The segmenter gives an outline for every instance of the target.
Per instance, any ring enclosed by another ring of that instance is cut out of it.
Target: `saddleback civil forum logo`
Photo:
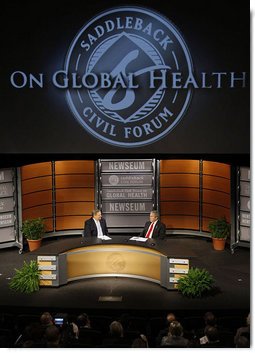
[[[141,146],[152,143],[162,138],[175,128],[187,110],[191,97],[191,88],[177,89],[168,84],[171,72],[180,73],[185,77],[192,75],[192,61],[186,45],[178,30],[167,18],[151,10],[137,7],[120,7],[103,12],[88,22],[79,32],[74,39],[67,54],[65,62],[65,70],[68,75],[74,77],[77,83],[67,90],[67,102],[74,116],[85,130],[97,138],[109,144],[121,147],[132,147]]]

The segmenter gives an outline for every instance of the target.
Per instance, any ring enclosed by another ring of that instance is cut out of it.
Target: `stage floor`
[[[191,267],[205,268],[215,277],[215,291],[210,296],[200,299],[186,299],[177,291],[169,291],[156,284],[137,279],[121,278],[105,278],[89,279],[73,282],[58,288],[41,288],[39,292],[28,295],[14,292],[9,289],[8,284],[14,273],[14,269],[22,266],[24,260],[30,261],[27,251],[20,255],[17,248],[0,249],[0,311],[25,310],[29,311],[52,310],[81,311],[115,310],[151,311],[155,312],[168,311],[190,312],[194,311],[221,310],[229,311],[233,310],[250,311],[250,250],[246,248],[237,248],[233,256],[228,248],[224,252],[213,251],[211,241],[207,239],[184,236],[173,236],[166,240],[167,246],[180,248],[189,249],[193,256],[189,263]],[[122,297],[121,301],[114,302],[110,301],[102,302],[98,300],[102,296]],[[60,239],[46,239],[47,244],[64,241]]]

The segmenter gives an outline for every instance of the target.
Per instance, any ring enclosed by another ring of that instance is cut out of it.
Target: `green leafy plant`
[[[39,275],[40,273],[37,262],[35,260],[31,260],[28,264],[25,260],[23,266],[21,269],[15,269],[15,274],[11,280],[9,284],[9,285],[12,290],[27,293],[31,293],[39,290],[39,282],[40,280]]]
[[[210,231],[213,238],[216,238],[225,239],[230,236],[231,225],[228,223],[225,217],[224,217],[217,219],[209,222],[209,223],[208,227]]]
[[[22,223],[21,232],[23,233],[24,237],[28,239],[29,240],[36,240],[41,239],[45,231],[45,228],[44,219],[39,217],[39,218],[30,219],[26,220]]]
[[[177,289],[185,296],[194,298],[196,297],[200,297],[205,294],[212,288],[214,281],[213,277],[207,270],[203,269],[195,268],[191,268],[188,273],[188,274],[180,278],[179,277]]]

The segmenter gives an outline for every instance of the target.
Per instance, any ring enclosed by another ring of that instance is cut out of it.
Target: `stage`
[[[190,267],[206,268],[215,278],[215,289],[208,297],[200,299],[187,299],[175,290],[170,291],[157,284],[138,279],[117,277],[84,279],[72,282],[57,288],[42,287],[39,292],[27,295],[11,291],[8,286],[10,279],[14,274],[14,269],[22,266],[24,260],[29,261],[32,255],[26,249],[20,256],[17,248],[1,249],[0,264],[0,304],[2,312],[39,312],[43,310],[77,312],[81,311],[94,312],[111,312],[115,310],[119,312],[131,311],[136,312],[149,312],[153,314],[170,311],[188,314],[210,310],[225,312],[249,312],[250,308],[250,251],[246,248],[237,248],[233,255],[228,248],[223,252],[212,250],[211,239],[197,238],[186,236],[173,236],[165,240],[166,248],[171,249],[171,253],[179,253],[182,248],[184,255],[190,255]],[[39,252],[44,252],[43,248],[60,249],[63,243],[72,240],[60,238],[44,239],[44,244]],[[116,298],[121,301],[99,301],[101,296]],[[81,237],[74,236],[78,242]]]

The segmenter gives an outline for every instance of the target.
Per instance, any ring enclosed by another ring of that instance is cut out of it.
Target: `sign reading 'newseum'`
[[[119,161],[102,161],[101,164],[101,171],[104,172],[116,172],[114,171],[121,172],[128,172],[126,171],[135,172],[137,171],[142,172],[152,172],[152,164],[151,160],[130,161],[121,160]]]
[[[128,213],[149,213],[151,210],[151,202],[105,202],[103,205],[103,212],[108,213],[119,213],[117,212],[123,213],[127,212]]]

